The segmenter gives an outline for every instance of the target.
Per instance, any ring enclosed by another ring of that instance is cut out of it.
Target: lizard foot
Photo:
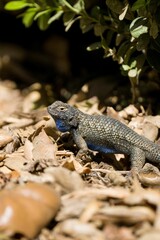
[[[80,161],[87,162],[91,162],[92,161],[93,153],[88,149],[84,150],[80,149],[77,154],[76,157],[77,160]]]

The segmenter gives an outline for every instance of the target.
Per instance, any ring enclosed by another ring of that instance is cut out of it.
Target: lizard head
[[[64,103],[60,101],[56,101],[47,108],[48,112],[55,121],[58,129],[59,130],[63,132],[69,131],[72,128],[77,126],[78,125],[77,118],[79,110],[73,107],[68,104]]]

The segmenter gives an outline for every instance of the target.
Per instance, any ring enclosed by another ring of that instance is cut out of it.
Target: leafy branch
[[[113,60],[118,62],[121,66],[122,75],[128,75],[133,87],[137,84],[141,73],[147,69],[144,67],[149,65],[160,71],[159,61],[160,55],[160,19],[159,15],[160,9],[160,2],[155,0],[138,0],[133,3],[128,0],[121,1],[119,0],[107,0],[103,2],[99,0],[95,1],[79,0],[75,1],[71,0],[54,0],[56,1],[48,0],[17,0],[15,1],[10,1],[5,5],[5,9],[11,11],[17,10],[21,12],[19,15],[22,19],[23,24],[27,27],[30,27],[33,21],[37,21],[38,25],[41,30],[45,30],[53,21],[63,18],[65,29],[67,32],[74,22],[78,20],[83,34],[84,33],[93,29],[95,36],[99,37],[99,41],[92,43],[87,48],[88,51],[96,50],[100,48],[104,48],[104,57],[112,57]]]

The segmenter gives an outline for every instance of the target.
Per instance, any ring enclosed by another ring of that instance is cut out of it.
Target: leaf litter
[[[142,171],[137,178],[131,178],[129,171],[130,168],[128,160],[124,155],[104,155],[94,152],[92,161],[86,162],[78,162],[75,157],[78,149],[68,134],[62,134],[58,132],[53,121],[47,113],[46,108],[43,107],[33,110],[36,97],[30,98],[21,91],[16,89],[15,85],[11,82],[5,81],[0,86],[1,121],[0,119],[0,190],[0,231],[4,239],[37,239],[82,240],[88,239],[95,240],[137,240],[160,239],[160,175],[158,167],[147,163]],[[90,114],[107,114],[123,122],[140,134],[144,135],[153,141],[158,141],[160,125],[160,116],[148,116],[142,107],[138,108],[132,105],[118,112],[110,107],[100,106],[98,98],[92,97],[86,100],[79,101],[79,103],[74,96],[70,99],[69,103]]]

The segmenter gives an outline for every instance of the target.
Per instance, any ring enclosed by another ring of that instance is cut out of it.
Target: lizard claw
[[[85,149],[84,151],[84,149],[80,149],[77,154],[76,157],[77,160],[79,160],[83,161],[88,162],[92,161],[92,153],[89,149]]]

